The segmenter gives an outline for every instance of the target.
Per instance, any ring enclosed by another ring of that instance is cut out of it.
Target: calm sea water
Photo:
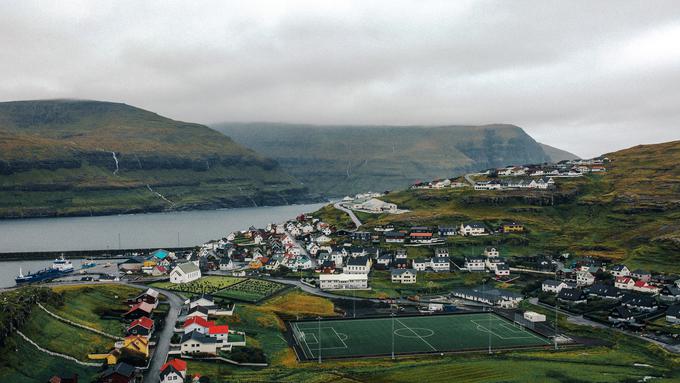
[[[281,222],[303,213],[313,212],[324,204],[308,204],[285,206],[226,209],[218,210],[158,213],[93,217],[42,218],[36,219],[0,220],[0,252],[66,251],[77,250],[93,250],[187,246],[199,245],[209,240],[223,237],[232,231],[246,229],[250,226],[263,227],[272,222]]]
[[[303,213],[313,212],[324,204],[307,204],[286,206],[228,209],[219,210],[159,213],[95,217],[80,217],[8,220],[0,221],[0,252],[66,251],[77,250],[96,250],[109,249],[113,251],[120,248],[155,248],[199,245],[209,240],[223,237],[233,231],[246,229],[251,226],[263,227],[272,222],[281,222]],[[36,271],[51,265],[51,260],[18,261],[0,262],[0,287],[14,286],[14,279],[20,267],[25,271]]]

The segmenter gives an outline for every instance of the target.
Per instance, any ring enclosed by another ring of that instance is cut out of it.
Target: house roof
[[[680,317],[680,304],[676,304],[668,307],[668,308],[666,311],[666,315],[678,317]]]
[[[192,262],[185,262],[187,263],[178,264],[175,269],[180,269],[183,273],[188,274],[193,272],[200,271],[198,267]]]
[[[651,273],[646,271],[642,269],[637,269],[632,272],[631,273],[631,274],[640,275],[651,275]]]
[[[137,296],[137,298],[144,296],[150,296],[154,298],[158,298],[159,294],[159,292],[151,288],[148,288],[145,292]]]
[[[614,317],[621,318],[629,318],[633,317],[633,314],[627,307],[623,306],[617,306],[612,310],[610,315]]]
[[[416,273],[417,272],[413,269],[392,269],[391,271],[391,275],[400,275],[406,273],[411,273],[415,275]]]
[[[614,286],[610,285],[607,285],[599,283],[599,284],[592,285],[589,289],[589,293],[594,295],[606,297],[616,297],[620,294],[620,290]]]
[[[186,371],[187,367],[187,363],[184,361],[180,359],[171,359],[163,365],[160,369],[160,371],[164,371],[166,368],[171,367],[175,369],[177,371]]]
[[[227,325],[215,325],[217,326],[213,326],[209,327],[208,332],[210,334],[228,334],[229,330],[229,326]]]
[[[209,294],[202,294],[199,296],[195,296],[197,297],[192,298],[190,302],[196,302],[202,299],[204,299],[213,302],[214,300],[213,296]]]
[[[656,301],[653,297],[649,295],[639,294],[627,294],[622,298],[622,303],[633,306],[644,307],[651,308],[657,305]]]
[[[544,285],[555,287],[556,287],[563,283],[562,281],[553,280],[551,279],[547,279],[549,280],[545,280],[541,283]]]
[[[153,305],[149,303],[145,302],[142,301],[132,306],[124,315],[126,315],[136,311],[139,310],[143,311],[147,313],[151,313],[153,310]]]
[[[202,317],[198,316],[194,316],[186,320],[183,324],[183,328],[185,328],[193,324],[196,324],[202,327],[206,327],[207,328],[215,325],[215,321],[209,321]]]
[[[163,249],[159,249],[151,253],[152,256],[158,259],[162,259],[166,258],[169,254],[170,253],[166,250]]]
[[[198,305],[196,306],[195,306],[189,310],[189,314],[196,313],[194,312],[199,312],[207,315],[209,312],[209,310],[202,306]]]
[[[581,289],[573,288],[563,288],[559,293],[558,297],[561,299],[571,301],[576,301],[585,299],[585,295]]]
[[[202,334],[195,330],[188,333],[182,335],[180,342],[180,343],[184,343],[187,341],[191,340],[206,344],[216,343],[219,342],[215,338]]]
[[[154,321],[151,319],[145,316],[144,316],[137,319],[130,323],[129,327],[128,325],[128,330],[133,328],[137,326],[140,326],[147,329],[151,329],[154,325]]]
[[[129,378],[133,376],[135,372],[136,368],[129,364],[122,362],[118,363],[114,366],[107,368],[102,374],[103,377],[107,377],[116,374]]]
[[[358,256],[356,257],[349,257],[347,260],[346,264],[349,266],[365,266],[367,265],[369,260],[368,256]]]

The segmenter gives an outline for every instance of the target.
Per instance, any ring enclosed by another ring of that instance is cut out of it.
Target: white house
[[[170,282],[176,284],[184,283],[188,283],[198,279],[201,277],[201,272],[197,265],[192,262],[187,262],[177,265],[170,273]]]
[[[542,292],[559,293],[563,288],[567,288],[571,287],[567,283],[563,281],[549,280],[545,280],[542,284]]]
[[[342,271],[347,274],[369,274],[372,263],[370,257],[363,255],[365,256],[349,257],[347,258],[346,263]]]
[[[591,285],[595,282],[595,278],[593,274],[588,271],[578,271],[576,274],[576,280],[577,286],[587,286]]]
[[[489,257],[499,257],[500,255],[499,251],[494,247],[486,247],[484,250],[484,256]]]
[[[464,268],[471,272],[474,271],[485,271],[485,260],[482,258],[478,258],[476,257],[468,258],[466,256],[465,261]]]
[[[171,359],[161,367],[160,372],[159,379],[160,377],[160,383],[180,383],[185,381],[187,370],[187,364],[185,361],[178,359]]]
[[[614,266],[610,268],[609,272],[615,277],[622,277],[629,276],[630,274],[630,270],[624,265],[620,264],[618,265],[614,265]]]
[[[319,274],[319,287],[323,290],[354,289],[368,289],[368,274],[347,274],[343,273],[341,274]]]
[[[218,346],[222,344],[215,338],[200,333],[196,331],[184,334],[181,338],[180,342],[181,346],[180,349],[182,354],[210,354],[214,355],[217,354]]]
[[[413,268],[417,271],[424,271],[432,266],[432,260],[429,258],[425,259],[423,258],[419,258],[421,259],[417,259],[413,260],[412,264]]]
[[[434,257],[431,261],[431,268],[435,271],[450,271],[450,265],[449,258],[447,257]]]
[[[635,284],[635,280],[630,277],[626,276],[624,277],[616,277],[615,282],[615,287],[624,290],[632,290]]]
[[[392,269],[391,272],[391,279],[392,283],[411,284],[416,283],[416,271],[413,269]]]
[[[362,203],[356,203],[352,205],[352,209],[366,211],[374,213],[378,213],[387,212],[393,213],[397,211],[397,205],[395,204],[382,201],[376,198],[372,198]]]
[[[460,227],[459,233],[463,236],[475,236],[488,235],[488,234],[484,225],[480,223],[462,223]]]

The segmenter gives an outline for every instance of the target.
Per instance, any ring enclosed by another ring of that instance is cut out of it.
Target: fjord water
[[[246,229],[251,226],[263,227],[270,223],[282,222],[303,213],[313,212],[324,205],[319,203],[283,206],[242,208],[228,209],[141,214],[91,217],[38,218],[32,219],[0,220],[0,253],[13,252],[65,251],[80,250],[109,250],[141,248],[184,247],[199,245],[209,240],[222,238],[233,231]]]

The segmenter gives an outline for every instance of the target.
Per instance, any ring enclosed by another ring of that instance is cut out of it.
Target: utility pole
[[[319,336],[318,343],[318,362],[320,365],[322,361],[321,356],[321,317],[319,316],[317,317],[318,321],[318,332]]]

